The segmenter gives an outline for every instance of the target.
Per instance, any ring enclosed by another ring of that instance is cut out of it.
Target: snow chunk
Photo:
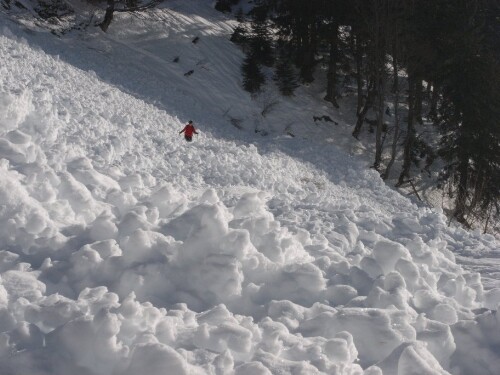
[[[400,244],[390,241],[386,240],[382,240],[377,242],[374,247],[373,252],[374,257],[378,264],[382,269],[385,275],[386,274],[394,270],[397,262],[400,259],[412,260],[409,250],[404,247]]]
[[[33,272],[26,272],[13,270],[9,270],[1,275],[1,280],[2,284],[8,293],[10,300],[14,301],[19,298],[25,298],[31,301],[38,300],[45,293],[46,285],[37,279],[37,275]]]
[[[165,375],[166,372],[173,375],[187,375],[191,374],[190,367],[183,357],[172,348],[164,344],[158,343],[146,343],[135,346],[130,359],[130,363],[123,373],[125,375],[136,375],[141,373],[153,375]]]

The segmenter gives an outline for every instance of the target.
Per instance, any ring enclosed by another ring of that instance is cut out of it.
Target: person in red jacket
[[[198,134],[193,124],[193,121],[190,120],[183,130],[178,133],[180,134],[185,133],[185,137],[186,141],[191,142],[193,134]]]

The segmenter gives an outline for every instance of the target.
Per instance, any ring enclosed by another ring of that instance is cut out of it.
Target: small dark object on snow
[[[266,130],[256,129],[253,131],[256,133],[258,133],[263,136],[267,136],[269,134]]]
[[[191,70],[189,71],[185,73],[184,72],[184,76],[189,76],[193,74],[194,72],[194,70]]]
[[[225,13],[227,13],[231,12],[231,5],[230,5],[228,0],[218,0],[216,4],[215,5],[215,10]]]
[[[199,37],[197,37],[199,36],[195,37],[192,41],[193,44],[195,44],[199,41]]]
[[[375,129],[375,128],[378,124],[378,120],[376,119],[365,119],[365,122],[369,124],[369,133],[374,133]]]
[[[177,63],[178,61],[179,63],[179,56],[176,56],[173,60],[173,62]]]
[[[323,116],[313,116],[313,118],[314,122],[319,121],[333,122],[336,125],[338,125],[338,122],[332,120],[329,116],[325,115]]]

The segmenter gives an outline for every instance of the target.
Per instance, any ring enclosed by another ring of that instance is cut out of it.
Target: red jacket
[[[185,132],[185,136],[189,136],[190,138],[193,134],[198,134],[195,129],[195,127],[191,124],[187,124],[184,128],[180,133]]]

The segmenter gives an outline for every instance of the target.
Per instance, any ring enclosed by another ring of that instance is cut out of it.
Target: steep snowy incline
[[[162,70],[156,55],[142,54],[159,39],[151,33],[152,45],[130,46],[139,53],[127,59],[127,50],[108,50],[108,60],[98,73],[79,69],[66,61],[79,60],[79,68],[97,66],[89,50],[73,56],[53,57],[15,35],[23,32],[15,27],[0,31],[0,373],[11,374],[295,374],[494,374],[500,365],[498,352],[500,323],[496,310],[500,301],[500,289],[484,290],[479,274],[465,271],[456,264],[453,251],[472,249],[494,252],[497,247],[494,238],[447,227],[443,215],[418,206],[385,186],[377,174],[333,146],[296,137],[265,139],[231,129],[219,109],[211,110],[212,102],[209,76],[202,81],[207,90],[190,99],[190,89],[176,85],[184,71]],[[252,109],[241,93],[233,82],[213,83],[213,93],[224,92],[251,115]],[[202,129],[192,144],[186,144],[178,134],[189,112]],[[52,52],[71,39],[51,42],[50,36],[24,34]],[[160,87],[147,89],[153,80],[173,82],[160,95],[156,106],[137,97],[152,98]],[[174,17],[192,24],[189,7],[209,13],[202,1],[186,1],[183,17]],[[229,28],[206,18],[195,23],[204,24],[208,34]],[[103,38],[95,41],[78,41],[83,46],[118,45],[116,39]],[[123,65],[113,72],[114,59],[121,59]],[[291,114],[277,111],[276,122]],[[229,49],[214,42],[211,50]],[[174,115],[167,108],[179,105]],[[200,54],[216,59],[207,50]],[[141,75],[138,62],[145,64]]]

